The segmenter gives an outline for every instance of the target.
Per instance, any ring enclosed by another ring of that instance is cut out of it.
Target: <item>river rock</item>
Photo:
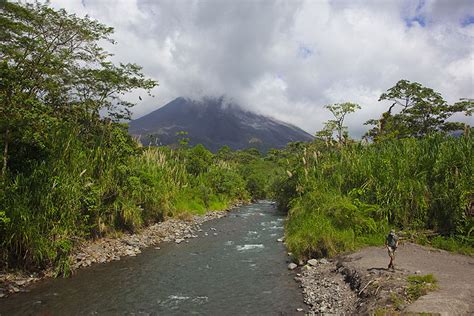
[[[307,261],[308,264],[312,266],[316,266],[318,264],[318,260],[316,259],[311,259]]]
[[[15,281],[15,284],[19,286],[22,286],[26,284],[27,282],[27,280],[19,280]]]
[[[318,261],[322,264],[327,264],[330,262],[324,258],[323,258]]]
[[[283,242],[284,240],[284,238],[279,238],[278,237],[277,242]]]
[[[21,291],[20,290],[18,287],[14,286],[10,286],[10,291],[15,292],[13,293],[17,293]]]
[[[311,270],[312,270],[312,266],[308,265],[304,265],[303,268],[304,271]]]
[[[185,240],[183,239],[177,239],[176,238],[175,243],[179,244]]]
[[[288,269],[291,270],[295,270],[293,269],[297,268],[298,265],[294,263],[290,263],[289,265],[288,263]]]

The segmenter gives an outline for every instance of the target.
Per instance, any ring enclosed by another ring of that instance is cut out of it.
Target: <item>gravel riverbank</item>
[[[358,299],[355,292],[351,290],[349,283],[345,282],[344,277],[338,270],[335,261],[323,259],[310,259],[306,265],[301,267],[295,279],[298,282],[300,282],[304,297],[304,301],[308,307],[308,313],[312,315],[315,314],[354,314]]]
[[[135,234],[124,234],[117,238],[111,238],[107,237],[96,240],[87,240],[77,244],[71,258],[72,266],[71,264],[72,271],[98,263],[104,263],[120,259],[125,256],[135,256],[140,253],[142,248],[153,246],[157,247],[160,242],[173,242],[177,243],[186,242],[186,239],[197,237],[196,232],[200,231],[200,225],[207,221],[223,217],[227,215],[228,211],[211,211],[203,216],[192,216],[188,219],[184,220],[178,219],[170,219],[147,227]],[[33,283],[45,278],[51,277],[55,274],[51,268],[47,270],[30,274],[23,272],[5,272],[0,271],[0,298],[4,298],[14,293],[26,291],[28,286]]]

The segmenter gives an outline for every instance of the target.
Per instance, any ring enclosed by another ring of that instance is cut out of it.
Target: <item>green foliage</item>
[[[273,183],[277,180],[278,176],[284,172],[279,162],[257,158],[240,165],[239,169],[242,176],[246,182],[246,190],[249,192],[253,199],[264,199],[273,197]]]
[[[464,237],[466,236],[450,237],[437,236],[430,241],[430,242],[433,247],[443,249],[448,251],[460,253],[466,255],[474,255],[474,239],[472,236]]]
[[[6,216],[5,211],[0,211],[0,223],[4,225],[9,223],[10,221],[11,220],[7,217]]]
[[[180,131],[175,133],[178,138],[178,143],[181,148],[185,148],[188,147],[190,140],[190,139],[188,136],[188,132],[184,131]]]
[[[472,174],[474,164],[472,156],[473,141],[472,136],[456,138],[439,135],[434,135],[420,139],[407,139],[388,141],[368,145],[352,144],[342,147],[330,147],[316,142],[300,150],[289,163],[287,175],[277,185],[276,198],[281,208],[289,210],[289,220],[287,224],[287,241],[291,251],[303,257],[311,255],[332,255],[365,244],[383,244],[383,234],[387,232],[389,227],[396,226],[405,229],[433,229],[445,235],[456,235],[458,241],[462,235],[467,244],[472,241],[470,235],[474,229],[474,222],[472,216],[467,215],[466,207],[474,185]]]
[[[347,127],[343,125],[347,114],[352,113],[361,108],[358,104],[347,102],[343,103],[339,103],[330,105],[326,105],[325,108],[329,110],[333,115],[335,119],[326,122],[323,130],[317,133],[317,136],[321,137],[325,140],[329,140],[332,139],[333,132],[336,131],[337,132],[338,140],[340,143],[344,142],[347,138]]]
[[[383,245],[384,235],[388,227],[384,221],[376,221],[371,216],[372,208],[347,196],[343,196],[327,190],[322,187],[318,187],[301,198],[294,200],[289,215],[289,220],[286,226],[286,244],[296,257],[307,259],[313,257],[331,257],[339,253],[355,249],[363,245]]]
[[[211,167],[207,175],[209,186],[216,194],[225,194],[229,197],[233,199],[245,199],[245,185],[246,187],[245,180],[232,168],[224,166],[226,165],[215,166]]]
[[[380,96],[379,101],[387,100],[393,102],[386,113],[385,111],[380,120],[370,120],[365,124],[378,125],[369,131],[366,136],[375,140],[380,141],[386,139],[412,137],[421,137],[438,132],[447,132],[455,130],[462,130],[465,124],[450,121],[446,121],[454,114],[460,112],[465,112],[466,115],[470,115],[472,108],[472,100],[458,102],[449,106],[440,94],[429,88],[425,87],[418,83],[405,80],[400,80],[395,85]],[[396,106],[400,109],[398,113],[392,113]]]
[[[187,170],[191,175],[197,176],[208,171],[208,169],[212,161],[213,154],[202,145],[198,144],[189,151],[187,157],[189,161],[187,163]]]
[[[148,91],[156,85],[155,81],[144,78],[138,66],[131,64],[114,65],[107,60],[111,56],[99,46],[99,41],[110,40],[112,29],[88,18],[79,18],[62,10],[57,11],[39,3],[31,4],[2,2],[0,22],[0,70],[2,77],[0,88],[0,141],[3,160],[0,185],[0,268],[19,267],[27,269],[35,269],[53,266],[57,275],[67,275],[70,271],[69,256],[76,240],[99,237],[119,231],[136,231],[144,226],[171,216],[194,213],[203,213],[208,209],[224,209],[237,200],[247,200],[246,182],[240,174],[231,151],[218,159],[201,145],[188,149],[182,138],[181,148],[175,151],[169,148],[142,148],[128,135],[127,125],[115,122],[128,116],[128,109],[132,104],[119,99],[125,93],[138,88]],[[104,118],[99,112],[108,114]]]
[[[144,77],[139,66],[132,64],[124,64],[114,65],[108,60],[111,55],[100,47],[99,41],[114,41],[109,37],[113,29],[87,17],[83,19],[69,14],[64,10],[55,10],[46,5],[37,3],[25,4],[2,1],[0,7],[2,14],[0,20],[0,54],[2,58],[0,64],[0,71],[2,79],[0,86],[0,129],[3,158],[1,173],[3,178],[7,172],[21,172],[34,160],[41,161],[50,154],[49,148],[54,132],[66,122],[81,126],[84,137],[97,135],[99,129],[104,128],[104,120],[100,118],[99,111],[107,112],[109,119],[117,120],[129,117],[129,108],[135,105],[120,98],[124,93],[137,89],[143,89],[148,92],[158,84],[154,81]]]
[[[415,275],[409,276],[407,278],[409,284],[406,291],[407,293],[407,298],[412,302],[416,300],[420,297],[427,294],[430,291],[436,290],[438,288],[437,284],[437,280],[432,274],[428,274],[423,276],[419,276]]]

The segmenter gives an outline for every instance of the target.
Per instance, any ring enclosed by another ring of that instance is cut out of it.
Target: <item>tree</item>
[[[347,102],[344,103],[338,103],[330,105],[325,106],[333,115],[335,119],[327,121],[323,130],[317,133],[317,136],[323,137],[327,141],[332,138],[332,134],[336,131],[339,143],[343,143],[347,137],[345,137],[345,133],[348,127],[344,126],[344,121],[347,115],[347,114],[355,112],[356,110],[361,108],[358,104]]]
[[[222,160],[226,161],[231,159],[232,157],[232,151],[230,147],[226,145],[224,145],[218,150],[216,154],[216,158]]]
[[[416,82],[411,82],[407,80],[400,80],[395,85],[380,96],[379,101],[387,100],[392,102],[387,111],[383,113],[381,118],[377,120],[372,119],[366,122],[367,125],[377,125],[369,131],[366,136],[370,137],[376,140],[387,138],[422,137],[428,134],[436,132],[447,132],[462,129],[463,125],[462,123],[446,121],[455,113],[462,112],[469,114],[472,109],[472,104],[468,101],[464,101],[449,105],[447,103],[439,93]],[[392,112],[398,110],[397,114]]]
[[[334,123],[335,122],[331,120],[326,122],[325,121],[323,129],[317,132],[316,131],[316,136],[321,139],[328,145],[331,143],[332,143],[334,131],[335,131],[336,127]]]
[[[3,136],[1,141],[3,148],[2,178],[6,174],[10,152],[24,146],[40,150],[45,146],[43,142],[49,129],[65,121],[74,122],[82,126],[82,132],[86,133],[96,124],[102,124],[101,113],[107,113],[108,121],[115,121],[130,118],[129,108],[135,104],[120,99],[122,95],[134,89],[144,89],[149,93],[158,84],[153,80],[144,78],[140,67],[134,64],[124,64],[114,65],[108,59],[111,55],[99,46],[99,41],[115,42],[109,37],[114,30],[87,17],[82,19],[63,10],[55,10],[40,3],[26,4],[0,1],[0,74],[2,79],[0,85],[0,132]]]
[[[460,101],[459,101],[452,105],[457,108],[455,109],[459,112],[464,111],[464,114],[467,116],[472,116],[472,115],[474,111],[474,99],[472,98],[461,98]]]
[[[203,173],[207,172],[211,164],[212,164],[213,154],[208,150],[200,143],[191,149],[189,149],[187,159],[188,157],[187,166],[186,166],[188,173],[194,176],[198,176]]]
[[[190,142],[190,138],[188,136],[188,132],[184,131],[178,131],[180,132],[176,132],[176,134],[175,134],[177,138],[179,147],[182,148],[187,148]]]

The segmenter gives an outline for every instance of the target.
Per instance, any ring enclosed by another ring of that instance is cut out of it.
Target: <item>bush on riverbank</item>
[[[359,143],[342,146],[329,146],[316,142],[303,148],[297,155],[298,159],[288,169],[288,178],[277,192],[277,198],[283,207],[289,210],[289,219],[287,225],[287,242],[290,250],[300,257],[327,256],[353,249],[361,245],[382,244],[389,227],[418,229],[425,228],[432,229],[450,238],[452,248],[455,239],[457,245],[472,252],[474,219],[466,213],[467,197],[471,196],[474,185],[473,173],[473,138],[469,135],[458,138],[439,135],[432,135],[419,139],[404,139],[387,141],[365,145]],[[446,244],[437,240],[436,243]]]

